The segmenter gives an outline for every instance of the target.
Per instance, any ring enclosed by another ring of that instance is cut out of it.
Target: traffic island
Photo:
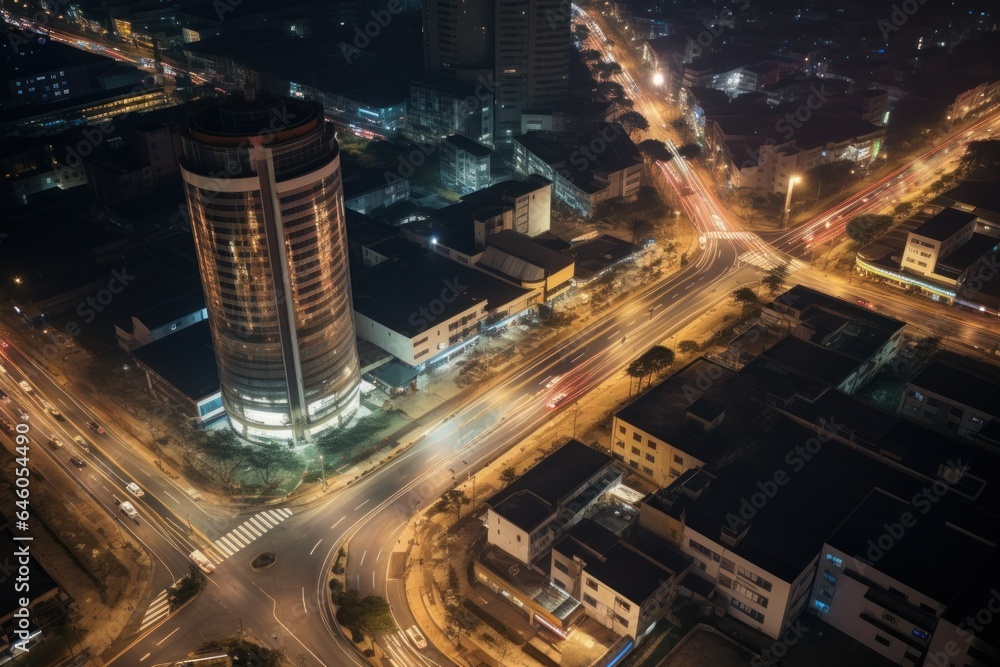
[[[276,562],[276,555],[272,552],[264,552],[255,557],[251,564],[251,568],[255,571],[265,570],[273,566]]]

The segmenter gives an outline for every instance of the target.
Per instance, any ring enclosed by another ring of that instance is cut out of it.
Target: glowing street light
[[[797,175],[791,177],[789,180],[782,220],[782,229],[787,226],[790,210],[790,205],[793,188],[795,184],[800,182],[801,178]]]
[[[664,82],[664,75],[660,72],[656,72],[653,76],[653,84],[656,86],[662,86]]]

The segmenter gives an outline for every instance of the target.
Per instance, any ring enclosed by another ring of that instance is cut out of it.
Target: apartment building
[[[946,432],[967,440],[980,441],[987,447],[987,439],[996,439],[1000,432],[1000,420],[996,419],[1000,411],[995,397],[1000,396],[1000,376],[995,369],[984,364],[973,365],[956,354],[943,354],[928,363],[917,376],[910,380],[901,396],[898,411],[901,416],[919,423],[937,431]]]
[[[489,187],[491,179],[490,159],[492,151],[487,147],[460,135],[451,135],[441,143],[441,155],[440,172],[441,182],[444,187],[463,195],[469,194]]]

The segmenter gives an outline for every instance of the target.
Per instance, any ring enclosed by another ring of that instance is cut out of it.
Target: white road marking
[[[164,491],[164,494],[171,498],[174,502],[179,504],[179,500],[178,500],[168,492]]]
[[[321,538],[314,546],[312,550],[311,550],[309,554],[310,556],[314,553],[316,549],[320,544],[323,540]]]
[[[365,501],[355,508],[355,511],[359,509],[365,505],[370,501],[370,499],[366,499]]]
[[[302,591],[302,599],[303,609],[305,613],[308,613],[308,609],[306,603],[305,594],[305,590],[303,586]]]
[[[331,525],[330,529],[332,529],[336,527],[339,523],[343,521],[346,516],[345,516],[343,517],[342,517],[336,522],[332,525]]]
[[[383,549],[380,549],[376,557],[376,562],[378,562],[379,561],[382,550]]]
[[[367,553],[367,551],[366,550],[363,554],[359,563],[359,566],[363,566],[364,561]]]
[[[140,662],[144,661],[147,658],[152,654],[150,653],[146,653],[141,659],[140,657]]]
[[[176,628],[175,629],[175,630],[170,633],[159,642],[156,643],[156,646],[159,646],[180,629],[180,627]]]

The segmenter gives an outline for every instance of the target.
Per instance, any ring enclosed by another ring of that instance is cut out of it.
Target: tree
[[[290,448],[280,445],[253,445],[248,453],[247,462],[252,468],[255,476],[262,486],[269,487],[274,483],[278,483],[280,473],[294,470],[299,464],[299,459]]]
[[[761,301],[755,292],[750,287],[740,287],[733,291],[731,295],[734,301],[742,306],[743,313],[742,315],[744,319],[761,307]]]
[[[865,214],[856,217],[847,223],[846,230],[848,237],[857,243],[859,247],[864,246],[872,242],[886,232],[893,225],[893,218],[887,215]]]
[[[616,108],[623,113],[633,110],[634,106],[634,101],[626,97],[619,98],[616,98],[611,101],[612,106]]]
[[[511,484],[512,482],[516,480],[518,476],[514,468],[510,466],[506,466],[501,470],[499,478],[501,482],[507,485]]]
[[[661,345],[657,345],[652,347],[643,354],[645,361],[645,366],[649,377],[673,365],[675,358],[674,351]]]
[[[702,149],[700,145],[695,143],[688,143],[678,147],[678,154],[685,159],[694,159],[698,157],[702,154]]]
[[[586,49],[580,51],[579,55],[585,63],[595,63],[599,61],[601,57],[601,55],[599,51],[595,49]]]
[[[886,138],[882,148],[894,154],[915,149],[930,139],[934,131],[946,118],[946,106],[940,102],[927,100],[918,95],[906,97],[894,106],[886,131]]]
[[[647,375],[647,366],[643,357],[641,356],[635,359],[626,367],[625,372],[630,378],[630,397],[632,392],[632,386],[631,379],[638,379],[639,381],[637,393],[641,392],[642,379]]]
[[[467,505],[471,502],[467,495],[464,491],[457,489],[451,489],[444,492],[440,499],[431,507],[432,512],[437,513],[453,513],[456,518],[456,523],[461,517],[461,510],[463,505]]]
[[[620,83],[613,81],[600,81],[597,85],[596,90],[597,94],[607,101],[611,101],[617,99],[621,99],[626,97],[624,89]]]
[[[474,632],[482,622],[466,608],[458,605],[452,605],[447,607],[446,614],[446,618],[449,623],[457,628],[456,645],[459,646],[461,634],[463,630],[467,633]]]
[[[373,649],[375,641],[379,636],[393,632],[397,629],[388,603],[383,597],[372,595],[361,599],[357,619],[357,627],[361,632],[369,637]]]
[[[654,139],[644,139],[636,145],[637,149],[647,158],[651,161],[656,161],[667,162],[675,156],[662,141]]]
[[[574,27],[574,33],[576,38],[581,42],[586,41],[590,34],[590,28],[585,24],[581,23],[577,23]]]
[[[641,244],[650,237],[654,229],[653,223],[648,218],[636,217],[629,220],[627,225],[632,237],[632,242],[637,245]]]
[[[619,63],[613,61],[609,62],[599,62],[593,66],[598,73],[600,80],[607,80],[614,76],[622,73],[622,68]]]
[[[691,340],[683,340],[678,343],[677,347],[679,352],[683,354],[689,354],[699,352],[701,348],[701,345],[695,341]]]
[[[636,130],[645,131],[649,129],[649,124],[646,118],[636,111],[628,111],[623,113],[617,118],[617,122],[623,125],[630,135]]]
[[[761,280],[761,284],[765,285],[772,296],[778,293],[784,285],[788,275],[789,270],[787,265],[777,265],[765,274]]]
[[[815,194],[817,200],[824,194],[828,196],[835,194],[851,186],[860,180],[861,174],[856,164],[848,160],[839,160],[821,164],[805,172],[802,179],[806,185],[796,189],[794,193],[809,194]]]
[[[912,202],[901,202],[897,204],[893,208],[894,215],[904,217],[908,216],[915,206]]]
[[[234,493],[235,480],[239,469],[250,454],[250,449],[242,444],[237,435],[229,429],[206,432],[201,432],[201,449],[204,455],[204,461],[211,475],[220,483],[228,488],[230,495]]]
[[[963,178],[970,180],[992,180],[1000,178],[1000,140],[979,140],[969,142],[963,155],[960,160],[959,172]]]

